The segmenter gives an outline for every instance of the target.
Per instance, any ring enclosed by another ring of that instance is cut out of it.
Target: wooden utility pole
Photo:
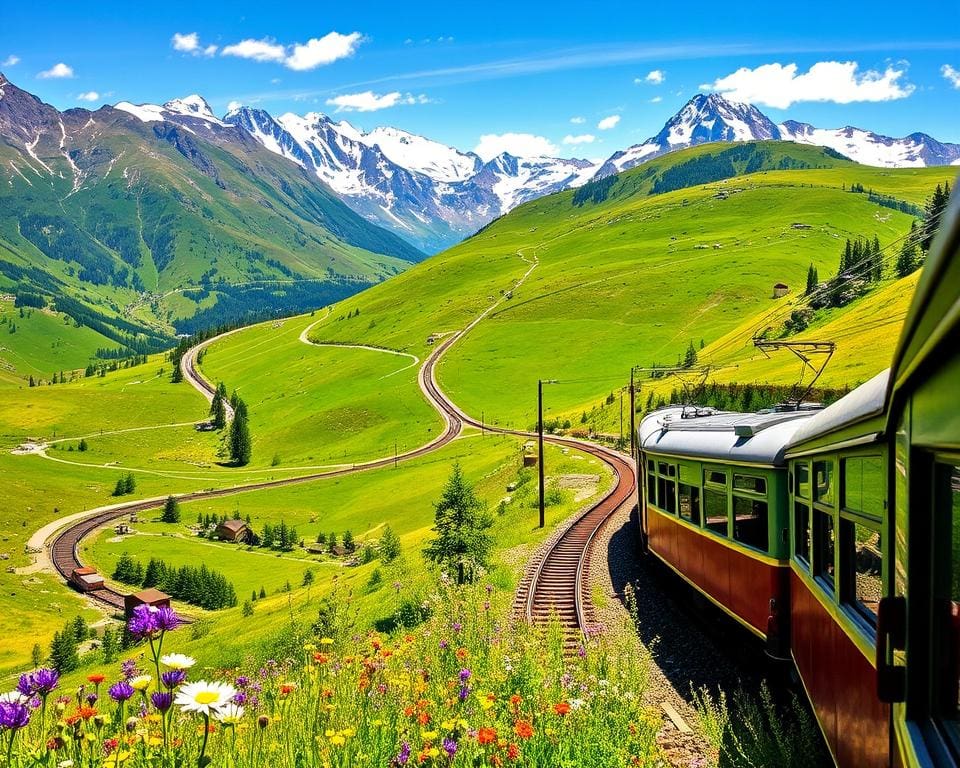
[[[539,527],[544,529],[545,523],[545,506],[544,501],[545,485],[544,462],[543,421],[543,381],[538,379],[538,443],[539,447],[538,456],[539,484]]]

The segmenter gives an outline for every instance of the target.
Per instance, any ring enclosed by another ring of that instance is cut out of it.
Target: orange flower
[[[105,675],[97,673],[87,675],[87,681],[95,685],[100,685],[105,679]]]
[[[421,711],[418,715],[417,720],[420,725],[427,725],[430,721],[430,716],[427,712]]]
[[[329,657],[327,654],[320,652],[316,652],[313,657],[315,662],[319,664],[325,664],[329,662]]]
[[[295,684],[291,683],[285,683],[280,686],[280,691],[281,695],[286,696],[293,692],[296,688]]]
[[[510,698],[510,704],[512,708],[517,709],[522,701],[522,697],[517,694],[513,694]]]
[[[95,708],[88,706],[82,706],[78,709],[77,714],[81,719],[85,720],[89,720],[98,714]]]
[[[495,728],[486,727],[482,727],[478,730],[477,737],[478,743],[482,745],[492,743],[496,738],[497,734]]]
[[[457,649],[455,654],[458,659],[462,660],[466,658],[469,654],[466,648],[461,647]]]
[[[408,705],[408,706],[404,708],[403,712],[405,717],[410,717],[413,715],[414,709],[413,707]]]
[[[516,720],[514,727],[514,731],[517,736],[522,739],[528,739],[532,737],[534,732],[532,724],[528,721],[524,720]]]
[[[571,708],[569,703],[565,701],[562,701],[555,704],[553,708],[555,713],[560,716],[564,716],[570,712]]]
[[[509,760],[518,760],[520,751],[519,746],[515,743],[510,743],[507,752],[507,756]]]

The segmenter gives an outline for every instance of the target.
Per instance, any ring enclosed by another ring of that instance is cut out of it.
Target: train
[[[901,332],[890,367],[827,407],[796,403],[753,413],[734,413],[693,406],[661,408],[643,417],[636,429],[638,490],[642,547],[764,643],[768,655],[793,663],[835,763],[843,768],[960,766],[960,197],[954,193],[943,214]]]

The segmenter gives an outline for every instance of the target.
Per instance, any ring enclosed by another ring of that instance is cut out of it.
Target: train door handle
[[[906,642],[906,601],[904,597],[887,596],[880,599],[878,607],[876,657],[877,687],[878,698],[886,704],[905,701],[905,667],[895,666],[888,658],[891,650],[904,650]]]

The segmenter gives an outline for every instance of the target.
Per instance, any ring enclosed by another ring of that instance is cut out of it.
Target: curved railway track
[[[592,541],[610,515],[624,504],[631,503],[635,487],[635,471],[631,460],[616,451],[590,443],[567,438],[544,436],[546,442],[571,447],[595,456],[612,468],[616,477],[613,488],[549,540],[530,564],[519,586],[515,606],[516,612],[531,623],[539,623],[556,616],[571,637],[591,630],[587,578]],[[418,382],[425,395],[444,420],[446,429],[440,436],[420,447],[401,454],[337,469],[295,477],[183,494],[177,497],[181,503],[309,482],[388,466],[397,461],[408,461],[438,449],[454,440],[466,425],[481,427],[481,423],[466,414],[447,398],[436,382],[435,367],[441,357],[466,331],[462,331],[450,336],[434,350],[419,369]],[[57,533],[49,546],[51,561],[57,571],[68,581],[74,569],[82,566],[77,549],[81,540],[102,526],[125,515],[158,509],[164,504],[165,498],[114,505],[71,525]],[[180,360],[184,377],[210,401],[216,389],[196,370],[197,354],[220,337],[214,337],[188,350]],[[108,586],[85,593],[111,608],[122,609],[124,595]],[[484,426],[487,431],[524,437],[535,436],[529,432]]]

